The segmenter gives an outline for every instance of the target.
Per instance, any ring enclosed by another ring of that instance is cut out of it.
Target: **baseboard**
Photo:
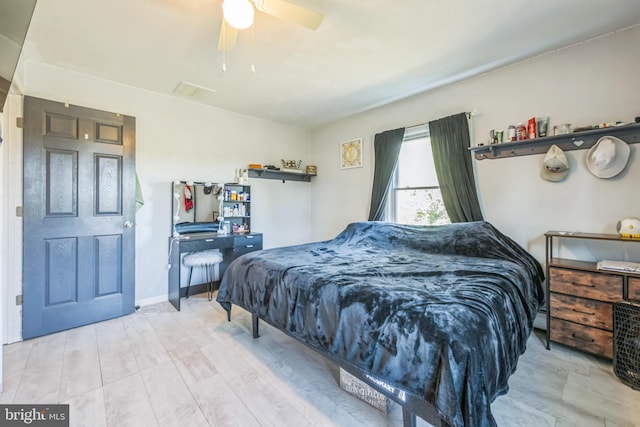
[[[161,295],[153,297],[135,301],[135,305],[140,307],[145,306],[152,305],[158,303],[165,302],[163,301],[168,301],[168,294],[166,293]]]
[[[135,301],[135,305],[139,307],[152,305],[158,303],[168,301],[168,293],[166,293],[161,295],[149,298],[138,300]],[[190,295],[196,295],[202,293],[208,292],[208,284],[198,284],[196,285],[192,285],[189,291]],[[187,286],[185,286],[180,288],[180,297],[182,298],[186,297]],[[213,281],[213,291],[217,290],[219,287],[220,281]]]

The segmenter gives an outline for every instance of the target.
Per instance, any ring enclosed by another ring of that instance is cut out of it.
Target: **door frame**
[[[22,295],[22,218],[16,215],[16,208],[22,205],[22,185],[23,181],[22,168],[23,132],[16,124],[18,118],[22,117],[23,107],[23,95],[9,93],[4,107],[4,120],[2,148],[3,152],[0,170],[2,177],[2,191],[1,201],[2,217],[1,221],[2,233],[2,244],[0,251],[5,256],[1,256],[0,280],[3,284],[0,304],[2,344],[8,344],[22,340],[22,307],[16,304],[16,296]]]

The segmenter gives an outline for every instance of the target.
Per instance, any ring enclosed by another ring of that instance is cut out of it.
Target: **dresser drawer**
[[[262,250],[262,234],[245,234],[241,235],[234,235],[234,248],[251,246],[254,247],[258,247]]]
[[[574,347],[580,350],[611,359],[613,358],[613,333],[611,332],[558,319],[552,318],[550,334],[551,341]]]
[[[609,274],[579,271],[555,267],[550,267],[549,284],[551,292],[557,292],[597,300],[613,302],[622,299],[623,277]]]
[[[259,246],[250,244],[245,246],[239,247],[235,247],[233,250],[234,259],[244,254],[262,249],[261,245]]]
[[[613,326],[612,315],[613,317],[613,305],[610,303],[576,297],[568,295],[555,293],[550,293],[551,315],[552,317],[570,321],[602,329],[612,330]]]
[[[633,300],[640,301],[640,278],[633,277],[629,277],[628,282],[628,296],[630,300]]]

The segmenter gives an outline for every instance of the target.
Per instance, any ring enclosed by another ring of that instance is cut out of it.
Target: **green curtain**
[[[396,166],[401,146],[404,136],[405,128],[398,128],[398,129],[386,131],[375,135],[374,142],[374,155],[375,159],[374,174],[371,203],[368,221],[379,221],[384,219],[384,211],[393,172]]]
[[[469,126],[466,112],[451,116],[428,123],[436,172],[441,191],[444,204],[451,222],[461,222],[482,221],[483,217],[478,198],[472,164],[472,158],[469,150],[470,144]]]

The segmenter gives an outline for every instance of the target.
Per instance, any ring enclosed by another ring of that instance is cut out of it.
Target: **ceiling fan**
[[[223,16],[218,45],[218,49],[224,51],[233,49],[236,43],[238,31],[249,27],[253,24],[254,8],[259,11],[296,24],[303,26],[312,30],[316,30],[323,21],[323,14],[283,0],[224,0],[223,5]]]

